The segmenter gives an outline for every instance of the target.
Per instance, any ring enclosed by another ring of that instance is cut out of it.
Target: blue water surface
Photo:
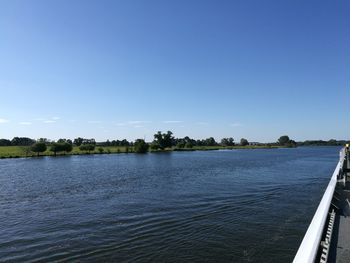
[[[332,174],[339,156],[339,147],[301,147],[293,149],[275,149],[208,151],[137,154],[114,154],[16,159],[0,159],[0,261],[11,262],[165,262],[291,262],[294,256]]]

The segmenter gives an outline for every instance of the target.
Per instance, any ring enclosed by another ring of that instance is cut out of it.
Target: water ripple
[[[5,262],[199,262],[261,262],[287,262],[291,261],[331,175],[338,155],[338,148],[303,148],[283,150],[184,152],[166,154],[83,156],[56,158],[0,160],[0,243],[0,259]]]

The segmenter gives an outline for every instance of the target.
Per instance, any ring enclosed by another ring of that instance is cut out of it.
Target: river
[[[11,262],[164,262],[291,262],[295,254],[338,161],[340,147],[300,147],[293,149],[271,149],[181,152],[143,154],[114,154],[16,159],[0,159],[0,261]]]

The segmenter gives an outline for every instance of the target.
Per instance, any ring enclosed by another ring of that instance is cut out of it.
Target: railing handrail
[[[345,156],[345,147],[340,152],[340,158],[327,187],[319,205],[311,222],[304,237],[295,257],[292,263],[311,263],[315,261],[320,244],[321,239],[326,221],[337,181],[337,178],[342,167]]]

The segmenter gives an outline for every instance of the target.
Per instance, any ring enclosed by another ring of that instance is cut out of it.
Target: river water
[[[0,160],[0,261],[17,262],[192,262],[291,262],[316,209],[338,160],[340,147],[302,147],[294,149],[270,149],[157,153],[141,155],[127,154],[94,155]]]

